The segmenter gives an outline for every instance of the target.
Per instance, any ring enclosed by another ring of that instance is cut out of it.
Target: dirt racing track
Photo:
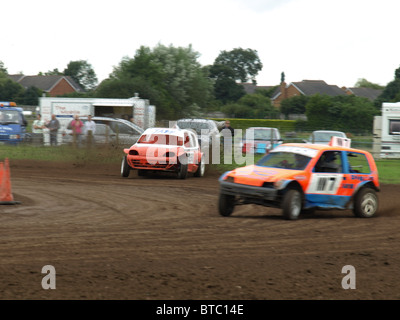
[[[202,178],[189,177],[185,180],[179,180],[169,174],[138,177],[132,172],[129,178],[121,178],[119,165],[101,166],[65,164],[15,160],[10,163],[13,196],[21,205],[0,205],[0,299],[125,299],[143,300],[147,299],[196,300],[221,299],[225,300],[328,299],[400,299],[400,211],[400,185],[383,185],[379,194],[380,210],[376,217],[368,219],[355,218],[351,211],[320,211],[295,221],[282,220],[280,210],[252,205],[237,207],[231,217],[218,216],[217,206],[219,185],[217,173],[209,172]],[[44,276],[41,272],[44,265],[53,265],[56,271],[56,290],[44,290],[41,284]],[[344,289],[342,268],[349,265],[354,266],[356,274],[355,289]]]

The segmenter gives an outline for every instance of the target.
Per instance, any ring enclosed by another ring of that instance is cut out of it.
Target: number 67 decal
[[[306,192],[308,193],[321,194],[332,194],[330,195],[336,194],[339,187],[343,179],[343,174],[322,174],[318,173],[316,174],[312,174],[310,182]]]

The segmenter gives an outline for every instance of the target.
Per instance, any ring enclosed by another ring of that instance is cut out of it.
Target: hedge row
[[[281,133],[290,132],[295,132],[296,120],[288,120],[266,119],[246,119],[228,118],[224,119],[212,118],[211,119],[219,122],[222,121],[229,120],[232,128],[236,129],[240,129],[244,130],[250,127],[269,127],[278,128]]]

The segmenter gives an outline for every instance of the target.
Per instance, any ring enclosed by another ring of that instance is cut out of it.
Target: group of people
[[[58,146],[58,132],[60,128],[60,125],[59,121],[53,113],[51,117],[51,120],[46,123],[41,119],[41,115],[37,113],[37,119],[33,122],[32,129],[32,140],[35,145],[43,145],[44,139],[43,130],[47,128],[49,130],[50,144],[52,146]],[[95,122],[92,119],[91,115],[88,116],[88,119],[85,123],[80,119],[78,115],[75,115],[73,119],[67,127],[72,130],[73,142],[75,146],[80,146],[82,143],[82,136],[85,135],[87,139],[86,141],[89,147],[94,143],[94,136],[96,128]]]
[[[92,115],[88,115],[88,119],[84,124],[82,120],[80,120],[78,115],[75,115],[74,119],[72,120],[68,126],[68,128],[72,130],[73,142],[74,146],[81,146],[82,144],[82,137],[86,135],[86,142],[89,147],[93,145],[94,143],[94,136],[96,128],[96,124],[95,123],[92,119]]]

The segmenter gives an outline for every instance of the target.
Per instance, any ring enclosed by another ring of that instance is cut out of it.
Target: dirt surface
[[[243,300],[400,299],[400,211],[400,185],[383,185],[379,194],[380,210],[376,217],[368,219],[356,218],[351,211],[320,211],[295,221],[283,221],[280,210],[252,205],[237,207],[232,217],[220,217],[217,210],[218,192],[218,174],[210,172],[203,178],[188,177],[185,181],[169,175],[138,177],[133,172],[128,179],[120,178],[120,165],[100,166],[81,166],[41,162],[12,160],[10,166],[13,198],[22,203],[15,205],[0,205],[0,299],[59,299],[188,300]],[[56,271],[56,290],[43,290],[42,285],[44,265],[53,265]],[[342,289],[342,279],[347,275],[341,271],[345,265],[354,266],[356,273],[356,289]]]

